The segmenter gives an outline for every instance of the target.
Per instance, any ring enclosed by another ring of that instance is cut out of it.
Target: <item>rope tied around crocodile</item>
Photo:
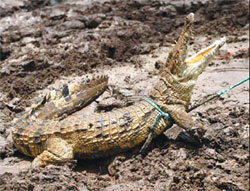
[[[150,130],[150,132],[144,144],[140,150],[141,153],[143,153],[147,148],[151,142],[153,138],[155,129],[160,119],[163,118],[166,120],[171,120],[171,118],[169,114],[169,113],[164,112],[160,109],[158,105],[153,102],[153,101],[149,99],[145,99],[144,101],[145,101],[153,106],[159,113],[155,119],[153,125],[153,126]]]
[[[153,102],[153,101],[149,99],[145,99],[144,101],[145,101],[153,106],[159,113],[155,119],[153,125],[153,126],[150,130],[150,132],[147,138],[147,139],[144,144],[140,150],[141,153],[143,153],[147,148],[151,142],[153,138],[155,129],[160,119],[163,118],[166,120],[171,120],[171,115],[170,117],[169,113],[164,112],[160,109],[158,105]],[[225,89],[214,94],[211,95],[215,95],[210,98],[205,100],[201,102],[201,103],[194,106],[187,110],[187,112],[189,112],[206,103],[218,97],[219,97],[225,93],[242,84],[249,80],[249,77],[248,77],[239,82]]]

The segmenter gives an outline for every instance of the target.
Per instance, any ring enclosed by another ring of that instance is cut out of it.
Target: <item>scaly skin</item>
[[[45,166],[49,164],[57,164],[62,163],[73,158],[91,158],[107,156],[119,152],[126,150],[144,142],[150,135],[156,117],[159,113],[152,105],[144,101],[138,102],[131,106],[104,113],[97,113],[91,112],[91,105],[76,112],[78,110],[90,102],[92,98],[97,96],[104,91],[107,85],[107,78],[101,77],[102,78],[90,80],[89,86],[83,85],[79,86],[68,93],[64,91],[59,91],[58,96],[46,96],[43,100],[15,122],[12,128],[12,132],[14,143],[18,150],[29,156],[36,157],[32,162],[32,166]],[[225,42],[225,37],[217,41],[209,47],[202,50],[192,57],[186,59],[186,50],[191,34],[191,27],[194,20],[192,12],[186,17],[185,25],[176,45],[170,53],[166,64],[166,68],[160,72],[160,78],[150,93],[151,98],[164,112],[168,112],[173,120],[168,120],[161,118],[154,129],[154,137],[159,135],[174,122],[188,131],[192,131],[193,125],[192,120],[186,111],[188,109],[193,88],[198,77],[203,71],[214,54]],[[69,116],[64,116],[64,110]]]

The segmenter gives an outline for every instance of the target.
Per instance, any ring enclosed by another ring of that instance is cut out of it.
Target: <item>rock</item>
[[[22,42],[24,45],[30,43],[34,42],[35,40],[36,42],[36,39],[32,37],[24,37],[22,40]]]
[[[85,42],[87,43],[84,43],[84,45],[78,49],[79,52],[83,54],[88,52],[90,48],[89,46],[89,42]]]
[[[3,150],[6,146],[7,144],[7,141],[4,137],[0,136],[0,154],[2,149]]]
[[[49,18],[55,20],[59,20],[65,17],[66,15],[65,11],[58,9],[54,9],[49,16]]]
[[[85,24],[82,22],[75,20],[70,20],[72,21],[67,21],[62,24],[64,26],[68,29],[81,29],[85,28]]]
[[[0,7],[6,7],[4,8],[9,7],[19,7],[24,6],[24,0],[1,0],[0,5]]]
[[[83,184],[80,184],[78,187],[79,191],[88,191],[87,187]]]

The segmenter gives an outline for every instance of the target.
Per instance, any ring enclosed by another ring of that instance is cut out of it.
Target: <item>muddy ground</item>
[[[108,89],[98,100],[99,110],[106,110],[115,109],[132,103],[147,93],[158,78],[158,72],[166,60],[170,49],[175,42],[183,25],[183,19],[190,11],[195,13],[194,38],[191,43],[189,54],[194,52],[208,45],[215,40],[223,36],[228,36],[227,44],[222,47],[217,57],[200,77],[194,90],[193,103],[208,94],[221,90],[249,76],[249,62],[248,58],[249,46],[249,13],[247,0],[203,0],[183,1],[179,0],[151,1],[146,0],[110,1],[101,0],[97,1],[75,0],[58,3],[54,1],[30,0],[1,0],[0,5],[0,156],[0,190],[104,190],[108,191],[117,190],[213,190],[240,191],[249,190],[249,84],[246,83],[234,89],[220,98],[198,108],[191,113],[195,121],[201,123],[207,131],[203,139],[203,145],[198,147],[177,138],[173,134],[178,127],[174,127],[155,139],[145,155],[138,154],[139,147],[117,156],[105,159],[85,160],[63,166],[49,166],[45,168],[30,168],[32,159],[25,156],[13,149],[9,127],[11,120],[27,107],[34,103],[36,99],[52,89],[60,87],[64,84],[79,81],[89,73],[104,73],[110,76],[110,89],[115,90],[113,94]],[[108,165],[112,168],[112,176],[108,171]]]

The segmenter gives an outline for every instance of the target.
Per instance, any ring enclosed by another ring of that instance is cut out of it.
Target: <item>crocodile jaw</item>
[[[226,37],[220,38],[222,39],[217,40],[209,46],[201,50],[197,53],[194,55],[190,57],[185,59],[185,63],[186,67],[185,68],[182,72],[182,76],[181,74],[182,79],[189,80],[197,80],[197,79],[199,76],[201,74],[212,59],[216,52],[223,46],[226,41]]]

